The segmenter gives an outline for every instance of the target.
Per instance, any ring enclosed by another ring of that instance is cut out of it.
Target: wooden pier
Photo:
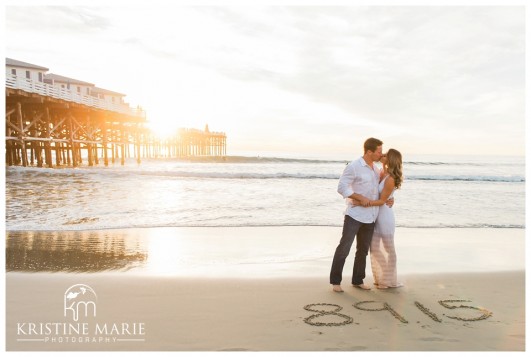
[[[146,134],[141,136],[144,141],[141,142],[142,152],[143,157],[150,158],[180,158],[203,157],[222,157],[226,156],[226,135],[222,132],[210,132],[207,125],[204,131],[196,129],[189,129],[181,128],[175,134],[163,139],[156,136],[148,131]]]
[[[207,125],[204,131],[196,129],[181,129],[169,139],[158,139],[147,127],[146,115],[142,109],[125,106],[108,106],[92,98],[88,101],[81,97],[78,101],[74,96],[64,91],[57,96],[45,83],[38,86],[32,83],[21,86],[10,78],[6,78],[6,120],[5,125],[6,151],[6,165],[11,166],[15,165],[45,167],[76,166],[82,165],[84,160],[88,166],[121,162],[124,166],[126,158],[135,158],[139,164],[142,158],[184,158],[202,156],[226,156],[226,134],[218,132],[210,132]]]

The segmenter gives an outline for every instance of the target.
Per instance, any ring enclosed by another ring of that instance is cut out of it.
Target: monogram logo
[[[69,314],[73,320],[77,322],[81,318],[86,318],[90,315],[96,318],[96,305],[97,297],[95,291],[90,286],[83,284],[76,284],[67,289],[64,294],[64,316],[68,318]]]

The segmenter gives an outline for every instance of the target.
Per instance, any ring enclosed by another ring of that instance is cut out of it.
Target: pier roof
[[[95,94],[98,93],[111,95],[120,96],[126,96],[126,94],[121,93],[97,87],[95,87],[91,89],[91,93]]]
[[[51,74],[46,74],[44,78],[48,80],[52,80],[56,82],[62,83],[75,84],[90,86],[94,87],[95,85],[91,83],[71,78],[55,74],[49,73]]]
[[[49,69],[45,67],[17,60],[9,58],[6,58],[6,66],[12,66],[26,68],[38,69],[39,70],[48,71]]]

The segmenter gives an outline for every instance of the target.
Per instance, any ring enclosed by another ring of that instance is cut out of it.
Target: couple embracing
[[[352,279],[352,285],[361,289],[370,290],[369,286],[364,283],[366,263],[366,258],[370,249],[371,255],[371,264],[375,285],[381,289],[402,286],[397,282],[396,255],[394,244],[394,237],[395,225],[394,214],[392,210],[394,190],[400,188],[402,181],[402,156],[397,150],[391,149],[384,155],[382,151],[383,142],[374,138],[368,138],[364,144],[364,156],[348,164],[340,178],[338,191],[347,201],[341,240],[335,252],[330,275],[330,282],[333,286],[333,291],[342,292],[341,284],[343,267],[355,238],[357,242]],[[382,171],[373,163],[381,162],[383,166]]]

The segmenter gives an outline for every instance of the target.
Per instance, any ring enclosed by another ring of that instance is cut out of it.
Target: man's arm
[[[350,196],[354,194],[354,192],[351,185],[354,180],[356,176],[356,171],[352,163],[347,165],[344,170],[339,180],[337,192],[342,195],[343,198],[350,198]]]

